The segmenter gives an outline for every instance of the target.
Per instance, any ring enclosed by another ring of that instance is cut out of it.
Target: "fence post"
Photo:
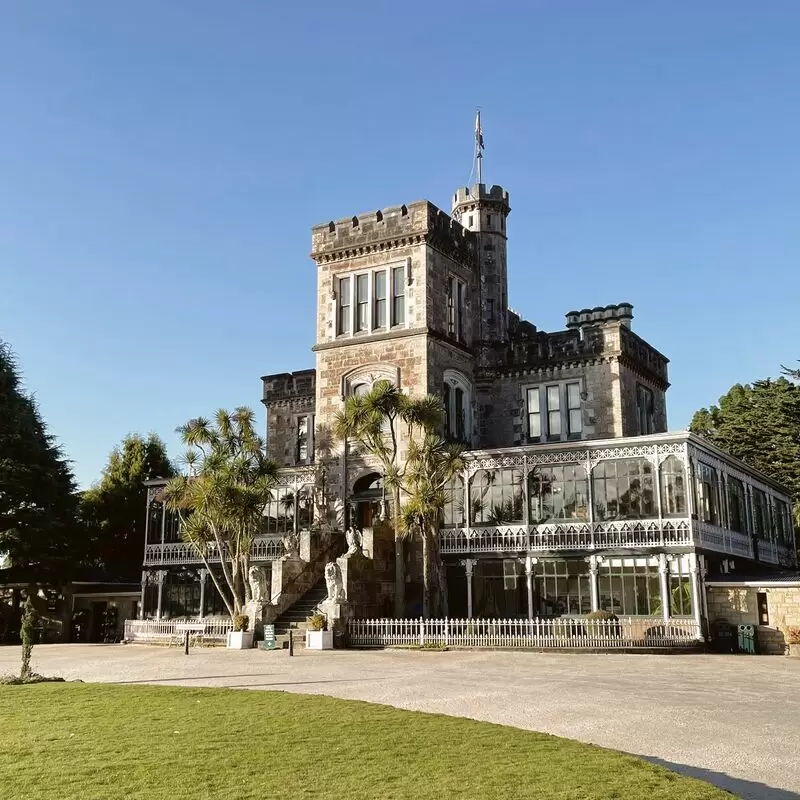
[[[425,632],[425,624],[424,619],[420,618],[420,636],[419,634],[420,642],[420,647],[424,646]]]

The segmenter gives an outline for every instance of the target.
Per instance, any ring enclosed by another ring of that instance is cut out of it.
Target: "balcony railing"
[[[179,542],[150,544],[146,545],[144,559],[144,566],[150,566],[196,564],[203,563],[194,547],[187,542]],[[270,561],[280,558],[285,552],[282,541],[282,537],[277,535],[255,537],[251,550],[251,560],[256,561]],[[216,546],[210,546],[208,561],[216,564],[220,559]]]
[[[666,520],[635,520],[591,523],[585,522],[569,522],[527,526],[523,524],[444,529],[440,530],[440,547],[442,553],[502,553],[544,552],[564,550],[587,550],[617,548],[650,548],[670,546],[688,546],[693,545],[691,520],[687,518],[675,518]]]

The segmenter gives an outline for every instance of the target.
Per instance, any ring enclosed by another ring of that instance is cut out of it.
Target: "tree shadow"
[[[690,765],[675,763],[656,757],[641,755],[638,756],[649,762],[666,768],[683,775],[699,779],[735,794],[745,800],[798,800],[799,794],[790,790],[773,787],[759,782],[733,777],[728,774]]]

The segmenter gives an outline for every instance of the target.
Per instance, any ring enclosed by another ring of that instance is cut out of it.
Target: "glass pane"
[[[541,438],[541,417],[539,413],[533,413],[529,415],[529,436],[532,438]]]
[[[560,407],[559,390],[559,386],[547,386],[547,406],[549,411],[558,410]]]
[[[582,432],[582,412],[579,410],[570,410],[569,415],[569,434],[576,434]]]
[[[551,411],[548,416],[549,434],[551,436],[557,436],[561,434],[561,417],[559,411]]]
[[[386,326],[386,274],[383,270],[375,273],[374,300],[374,327],[378,328]]]
[[[576,409],[580,408],[580,385],[577,383],[567,384],[568,408],[571,409]]]
[[[404,293],[405,269],[401,267],[392,269],[393,304],[392,313],[392,325],[401,325],[405,323],[405,302]]]

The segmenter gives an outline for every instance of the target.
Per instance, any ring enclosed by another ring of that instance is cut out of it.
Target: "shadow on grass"
[[[686,776],[696,778],[733,793],[745,800],[797,800],[800,795],[796,792],[769,786],[763,783],[734,777],[724,773],[698,767],[666,761],[657,757],[645,756],[638,756],[649,762],[666,768]]]

